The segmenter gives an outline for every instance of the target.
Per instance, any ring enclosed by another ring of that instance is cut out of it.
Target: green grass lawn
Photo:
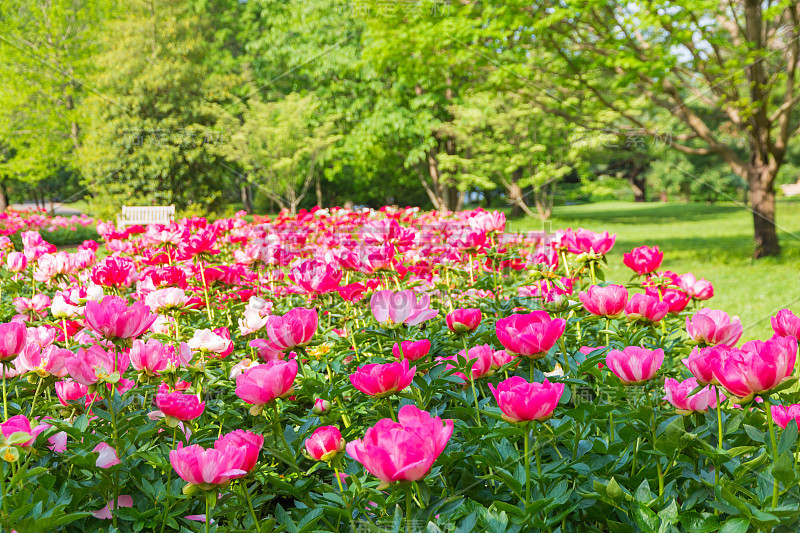
[[[608,257],[610,270],[607,280],[624,283],[631,277],[631,271],[622,264],[622,254],[640,245],[657,245],[665,253],[662,268],[679,273],[691,272],[714,283],[715,295],[706,305],[740,317],[745,330],[743,340],[759,338],[766,339],[772,335],[769,317],[781,308],[788,308],[800,315],[800,202],[781,201],[777,208],[777,220],[783,253],[780,257],[756,261],[751,258],[753,247],[752,213],[743,207],[730,204],[708,205],[704,204],[607,202],[576,206],[556,207],[551,220],[546,223],[544,229],[573,228],[582,227],[596,232],[605,231],[617,234],[616,245]],[[508,231],[542,230],[543,225],[537,218],[509,220]]]

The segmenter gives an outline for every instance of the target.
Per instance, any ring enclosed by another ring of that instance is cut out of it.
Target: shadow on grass
[[[670,223],[700,221],[710,218],[723,218],[727,216],[739,214],[744,208],[731,205],[681,204],[660,203],[625,204],[620,203],[618,207],[607,204],[598,204],[597,209],[592,206],[568,206],[560,207],[554,211],[554,217],[561,221],[585,221],[588,217],[593,221],[614,224],[666,224]]]

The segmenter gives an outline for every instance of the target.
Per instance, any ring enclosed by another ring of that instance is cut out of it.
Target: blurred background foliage
[[[543,4],[419,1],[396,2],[349,0],[3,0],[0,15],[0,208],[9,202],[81,202],[80,208],[108,219],[124,204],[176,204],[183,214],[225,214],[239,208],[258,213],[323,205],[418,205],[426,208],[455,209],[467,204],[511,208],[510,214],[549,218],[554,206],[603,200],[745,202],[748,184],[717,154],[692,155],[669,148],[672,140],[685,137],[679,120],[627,81],[599,78],[600,93],[617,104],[600,101],[576,86],[564,53],[571,46],[553,23],[547,32],[535,26],[555,14]],[[741,133],[732,129],[712,103],[697,97],[692,105],[721,141],[746,154]],[[660,80],[659,68],[673,66],[704,72],[688,51],[680,52],[677,33],[666,43],[663,64],[635,65],[633,73]],[[776,183],[797,181],[798,144],[793,138]],[[620,126],[626,113],[660,127],[659,134]],[[689,13],[714,12],[714,5],[699,0],[679,3]],[[607,65],[587,63],[586,76]],[[639,17],[642,28],[659,22]],[[626,69],[636,62],[620,53]]]

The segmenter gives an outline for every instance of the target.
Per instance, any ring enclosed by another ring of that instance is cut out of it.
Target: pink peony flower
[[[383,419],[367,430],[364,438],[349,442],[346,446],[347,453],[379,479],[384,487],[396,481],[415,481],[423,478],[428,472],[449,441],[454,427],[452,420],[446,420],[443,425],[440,417],[432,417],[429,413],[411,405],[406,405],[401,408],[398,414],[398,422],[394,422],[390,419]]]
[[[660,252],[658,246],[650,247],[646,246],[642,246],[632,250],[628,253],[624,253],[623,260],[624,264],[633,270],[636,274],[641,275],[647,274],[655,271],[660,267],[663,260],[663,252]]]
[[[169,452],[169,459],[175,471],[183,480],[204,490],[211,490],[233,479],[245,476],[248,472],[240,468],[244,462],[248,449],[244,446],[229,445],[218,448],[206,449],[199,445],[183,446],[183,443],[179,443],[178,448]]]
[[[564,332],[567,322],[561,318],[552,319],[545,311],[534,311],[526,314],[517,314],[498,320],[496,324],[496,333],[500,342],[509,353],[535,358],[543,358],[555,344]]]
[[[611,350],[606,357],[606,365],[624,384],[629,385],[637,384],[645,382],[653,378],[662,365],[664,358],[664,353],[662,349],[658,349],[652,350],[634,346],[628,346],[621,351],[617,350]]]
[[[19,353],[25,348],[27,336],[27,330],[24,324],[20,322],[0,323],[0,362],[6,362],[11,361],[16,358]]]
[[[182,421],[191,420],[200,416],[204,412],[205,402],[201,402],[196,395],[188,394],[184,394],[180,392],[169,392],[165,390],[161,390],[156,394],[155,403],[158,408],[167,418],[167,424],[173,427],[177,425],[177,421]]]
[[[315,309],[295,308],[282,316],[273,315],[268,318],[265,328],[270,341],[275,349],[281,351],[308,344],[312,339],[318,327],[318,315]]]
[[[427,339],[423,339],[418,341],[402,341],[399,346],[396,342],[392,348],[392,352],[396,359],[404,358],[411,362],[416,361],[426,356],[430,352],[431,346],[431,342]]]
[[[129,307],[124,299],[116,296],[106,296],[100,302],[88,301],[85,307],[85,317],[88,326],[103,337],[107,339],[125,339],[138,337],[147,331],[156,319],[156,315],[150,313],[149,308],[141,302],[136,302]]]
[[[436,316],[439,310],[429,309],[429,295],[423,295],[418,302],[413,290],[407,290],[395,292],[390,290],[382,290],[374,293],[370,301],[370,305],[375,318],[383,327],[394,328],[402,324],[411,326],[419,324]]]
[[[784,430],[792,420],[798,425],[798,429],[800,429],[800,404],[793,404],[788,406],[776,405],[771,406],[771,411],[774,422]]]
[[[738,317],[731,318],[726,312],[718,310],[701,309],[692,317],[686,317],[686,327],[689,337],[698,342],[711,345],[722,344],[733,346],[737,343],[743,332],[742,326]]]
[[[783,381],[791,376],[796,362],[797,352],[797,340],[792,337],[776,337],[766,341],[755,340],[746,342],[739,350],[732,350],[719,360],[713,371],[714,376],[721,385],[733,395],[740,398],[744,401],[750,399],[753,395],[767,392],[776,387]]]
[[[503,413],[503,418],[510,422],[543,421],[551,417],[563,394],[564,385],[560,383],[552,383],[545,379],[543,383],[529,383],[523,377],[515,376],[500,382],[496,388],[490,383],[489,387],[499,407]]]
[[[800,340],[800,318],[795,315],[788,309],[782,309],[773,317],[771,317],[771,325],[776,334],[783,337],[790,336]]]
[[[614,317],[622,313],[625,308],[628,301],[628,291],[622,285],[610,285],[603,287],[594,285],[588,288],[588,292],[579,292],[579,298],[585,309],[590,313],[597,316]]]
[[[239,429],[226,434],[217,439],[214,444],[215,449],[220,450],[231,446],[244,448],[245,452],[241,462],[237,468],[246,472],[252,471],[255,467],[258,461],[259,455],[264,443],[264,437],[251,432]]]
[[[291,393],[293,384],[298,371],[298,364],[296,360],[274,360],[250,368],[236,378],[235,394],[246,402],[257,406],[266,404],[278,398],[287,396]]]
[[[31,421],[24,415],[17,415],[9,418],[6,422],[0,423],[0,431],[6,439],[17,433],[22,442],[16,442],[17,445],[26,448],[33,445],[38,435],[50,426],[47,424],[39,424],[34,427],[32,424],[35,420]]]
[[[482,317],[481,309],[471,308],[466,308],[462,309],[457,309],[446,315],[446,324],[451,331],[458,334],[462,334],[474,331],[480,324]]]
[[[626,318],[630,321],[640,320],[654,323],[659,321],[665,317],[669,311],[669,304],[660,300],[656,296],[645,294],[634,294],[626,306],[625,310]]]
[[[350,380],[353,386],[360,391],[371,396],[382,397],[388,396],[409,386],[415,376],[416,368],[409,369],[409,361],[405,358],[402,362],[379,364],[368,364],[358,368],[356,372],[350,375]]]
[[[693,377],[680,382],[671,378],[665,380],[665,394],[664,399],[674,406],[680,414],[687,414],[693,412],[704,412],[711,408],[716,408],[717,404],[715,387],[707,385],[700,391],[693,395],[689,396],[693,390],[699,386],[698,380]],[[724,394],[720,394],[720,401],[725,399]]]
[[[316,429],[312,435],[305,442],[305,448],[309,456],[316,461],[329,461],[334,458],[337,454],[345,450],[345,442],[338,428],[334,426],[323,426]]]

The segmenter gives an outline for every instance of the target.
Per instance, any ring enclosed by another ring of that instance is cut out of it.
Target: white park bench
[[[127,226],[155,224],[167,224],[174,221],[175,213],[175,205],[168,206],[122,206],[121,211],[117,218],[117,228],[121,229]]]

